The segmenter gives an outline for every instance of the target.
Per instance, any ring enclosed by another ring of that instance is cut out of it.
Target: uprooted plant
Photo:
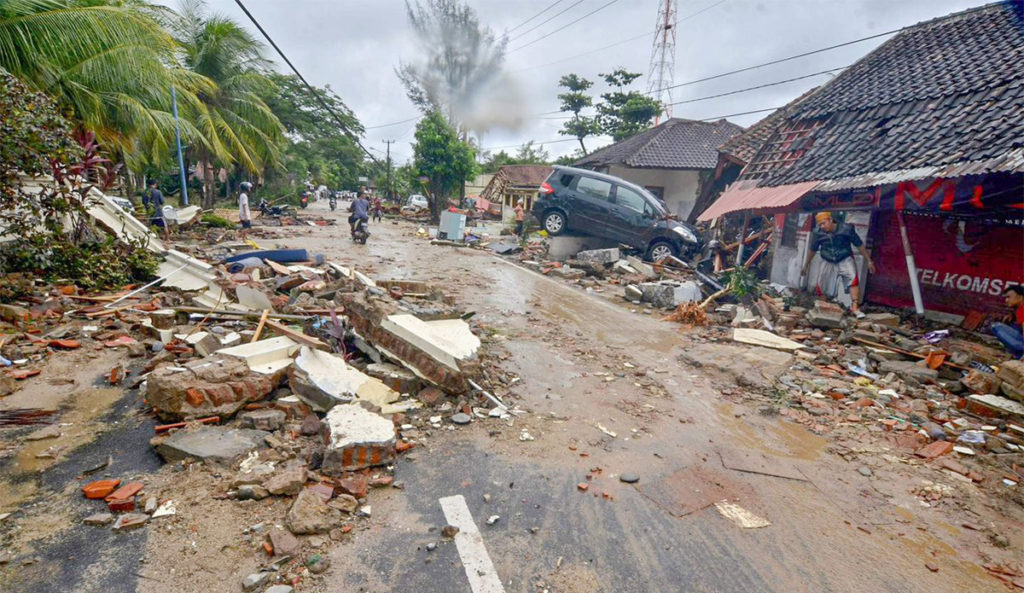
[[[99,170],[106,160],[101,157],[89,134],[81,135],[90,145],[85,148],[75,141],[70,125],[47,95],[31,92],[13,77],[0,74],[0,237],[3,241],[0,251],[0,271],[29,273],[49,279],[69,279],[89,288],[115,287],[151,276],[159,263],[156,256],[137,243],[119,243],[90,229],[86,212],[92,177],[100,183],[106,169]]]

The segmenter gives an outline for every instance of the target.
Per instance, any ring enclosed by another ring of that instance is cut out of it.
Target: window
[[[785,215],[782,234],[781,243],[782,246],[786,247],[797,248],[797,234],[799,226],[799,222],[800,214],[796,213],[790,213]]]
[[[645,212],[646,201],[643,196],[632,190],[621,186],[617,186],[615,202],[619,205],[623,206],[641,214]]]
[[[569,174],[563,174],[560,178],[560,184],[564,187],[569,187],[573,179],[573,175]]]
[[[587,196],[602,200],[610,201],[612,184],[608,182],[586,177],[580,177],[577,186],[577,191]]]
[[[645,186],[645,189],[649,191],[661,201],[664,201],[664,187],[658,186]]]

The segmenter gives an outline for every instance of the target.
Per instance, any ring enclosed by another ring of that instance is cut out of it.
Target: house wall
[[[686,219],[697,200],[699,189],[699,170],[643,169],[638,169],[625,167],[618,165],[613,165],[609,168],[608,173],[644,187],[650,186],[663,187],[664,191],[663,198],[670,211],[681,218]]]

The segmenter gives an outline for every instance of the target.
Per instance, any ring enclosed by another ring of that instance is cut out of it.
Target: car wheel
[[[677,257],[677,250],[670,242],[664,241],[654,241],[649,247],[646,255],[646,259],[653,262],[659,261],[669,256]]]
[[[565,231],[566,225],[566,219],[564,214],[559,211],[550,211],[545,214],[543,221],[543,228],[548,234],[553,236],[558,235]]]

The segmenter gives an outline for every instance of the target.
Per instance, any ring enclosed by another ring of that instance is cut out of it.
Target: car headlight
[[[675,226],[672,230],[681,236],[683,240],[689,243],[697,244],[698,240],[695,234],[687,228],[682,226]]]

